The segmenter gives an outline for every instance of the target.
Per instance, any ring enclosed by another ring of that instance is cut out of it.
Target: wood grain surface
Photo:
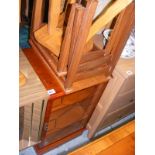
[[[20,54],[20,59],[19,66],[20,70],[25,76],[27,80],[25,85],[20,87],[19,90],[19,105],[20,107],[25,105],[30,104],[36,101],[47,98],[48,96],[47,92],[45,88],[39,79],[37,75],[34,71],[27,59],[22,51],[20,51],[19,56]]]
[[[119,117],[124,117],[133,111],[134,111],[134,104],[132,104],[134,101],[134,74],[124,77],[124,75],[129,68],[133,70],[135,70],[131,68],[134,68],[134,59],[130,60],[128,60],[122,61],[124,60],[120,59],[115,68],[112,75],[113,77],[109,82],[99,101],[97,106],[92,115],[92,116],[87,125],[89,132],[88,136],[90,137],[88,138],[92,138],[96,131],[102,128],[111,124],[119,119]],[[111,116],[107,117],[108,114],[109,116],[109,112],[112,112],[115,111]],[[117,67],[118,64],[119,67]]]
[[[74,151],[68,154],[71,155],[134,155],[134,138],[135,126],[135,122],[134,120],[130,122],[117,129],[102,137]]]
[[[135,140],[134,142],[135,137],[134,133],[131,133],[130,135],[113,144],[113,145],[97,154],[98,155],[110,155],[108,154],[117,155],[134,155],[134,150]]]
[[[19,72],[19,83],[20,87],[26,84],[26,79],[23,73],[21,72]]]
[[[33,68],[38,76],[39,80],[40,79],[44,86],[46,90],[54,89],[56,93],[49,96],[49,99],[53,99],[58,97],[64,95],[64,92],[60,85],[56,79],[53,72],[51,75],[51,72],[45,64],[40,58],[39,55],[37,55],[36,51],[31,48],[27,49],[23,49],[24,53],[28,59]]]

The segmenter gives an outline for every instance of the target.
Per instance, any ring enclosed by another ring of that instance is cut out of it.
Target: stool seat
[[[55,55],[58,57],[59,57],[61,44],[62,40],[63,29],[61,28],[57,28],[54,34],[50,35],[48,32],[48,27],[46,23],[45,25],[41,27],[41,28],[34,32],[35,39],[42,45],[48,49]]]

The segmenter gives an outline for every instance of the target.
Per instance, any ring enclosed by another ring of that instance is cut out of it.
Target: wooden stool
[[[119,57],[128,37],[132,27],[134,23],[134,3],[130,0],[118,0],[110,4],[98,18],[94,21],[93,19],[97,4],[97,0],[88,0],[85,6],[79,3],[75,3],[75,1],[67,1],[67,6],[71,5],[69,17],[67,15],[68,9],[70,7],[65,7],[64,12],[61,12],[61,1],[51,0],[49,4],[48,17],[48,23],[42,23],[43,10],[43,4],[42,0],[36,0],[34,7],[32,22],[31,35],[30,42],[32,46],[38,53],[49,67],[53,70],[57,77],[60,83],[65,91],[73,91],[75,83],[80,83],[85,80],[93,81],[93,78],[104,79],[103,82],[110,75]],[[113,28],[112,36],[106,48],[102,49],[97,48],[93,40],[94,35],[103,28],[116,17],[117,16],[116,21]],[[64,21],[67,16],[68,17],[67,23],[67,27]],[[59,27],[59,22],[63,23]],[[119,41],[119,47],[117,45]]]

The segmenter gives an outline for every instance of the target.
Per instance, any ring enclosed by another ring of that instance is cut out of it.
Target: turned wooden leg
[[[33,32],[37,30],[40,26],[42,22],[43,16],[43,0],[34,0],[33,9],[32,17],[31,28],[31,32]]]
[[[48,20],[48,32],[50,35],[54,35],[57,31],[56,30],[59,20],[59,17],[61,9],[61,0],[49,0],[49,5]]]
[[[109,74],[111,74],[120,56],[125,45],[127,40],[128,40],[129,36],[134,25],[135,15],[135,13],[134,2],[133,2],[123,10],[120,14],[117,20],[112,33],[109,41],[108,42],[105,51],[107,52],[104,54],[108,54],[111,53],[112,55],[111,64],[111,68],[109,72]]]
[[[70,88],[75,79],[75,75],[77,71],[80,60],[83,52],[83,48],[84,48],[89,31],[93,18],[97,5],[97,1],[96,0],[92,0],[87,2],[86,11],[85,9],[84,15],[79,32],[80,35],[78,35],[77,40],[75,46],[74,54],[72,58],[72,60],[67,73],[67,78],[65,84],[65,88],[68,89]]]

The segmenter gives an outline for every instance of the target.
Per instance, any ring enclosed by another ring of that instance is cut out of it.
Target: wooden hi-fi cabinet
[[[39,62],[40,60],[39,58],[33,50],[32,48],[30,49],[23,49],[24,53],[27,57],[37,74],[40,79],[45,87],[47,91],[52,89],[56,92],[51,95],[49,95],[46,107],[46,111],[44,115],[44,121],[39,144],[35,145],[35,148],[38,154],[42,154],[50,149],[55,147],[82,133],[85,128],[88,121],[101,95],[107,84],[108,80],[104,82],[101,82],[97,80],[93,82],[97,83],[94,85],[89,85],[89,83],[84,85],[78,86],[79,90],[77,91],[66,94],[60,86],[58,82],[51,74],[47,67]]]

